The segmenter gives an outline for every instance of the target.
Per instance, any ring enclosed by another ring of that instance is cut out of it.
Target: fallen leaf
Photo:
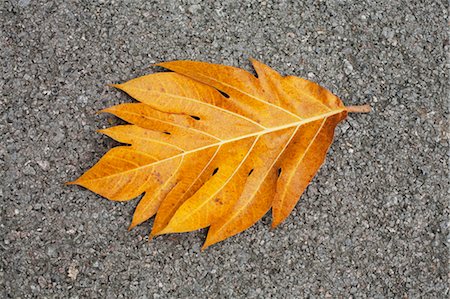
[[[258,77],[240,68],[193,61],[176,61],[157,64],[173,72],[162,72],[148,75],[113,86],[127,93],[139,102],[118,105],[104,110],[130,123],[99,131],[118,141],[130,145],[113,148],[95,165],[78,179],[70,184],[78,184],[111,200],[122,201],[131,199],[145,193],[136,208],[131,224],[130,229],[156,215],[151,235],[192,231],[209,227],[204,248],[247,229],[272,208],[272,227],[276,227],[289,215],[307,186],[324,161],[328,148],[332,142],[335,126],[345,118],[350,108],[344,106],[340,99],[324,88],[310,81],[293,76],[283,76],[260,62],[251,60]],[[350,110],[357,112],[366,109],[357,107]]]

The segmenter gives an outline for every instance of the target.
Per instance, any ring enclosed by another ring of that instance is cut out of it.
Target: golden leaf
[[[172,71],[151,74],[114,86],[122,90],[140,102],[117,105],[102,111],[116,115],[131,124],[112,127],[100,131],[118,141],[130,145],[113,148],[95,165],[72,184],[80,185],[111,200],[129,200],[145,193],[136,208],[130,229],[156,215],[151,235],[185,232],[210,227],[204,248],[238,233],[250,227],[272,208],[273,227],[277,226],[289,215],[307,186],[323,162],[332,140],[336,125],[346,117],[348,110],[337,97],[324,88],[310,81],[292,76],[283,77],[272,69],[256,60],[251,60],[258,77],[240,68],[193,61],[176,61],[157,64]]]

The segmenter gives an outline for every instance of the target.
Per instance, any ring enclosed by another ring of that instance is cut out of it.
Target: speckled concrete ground
[[[449,51],[447,1],[230,1],[65,1],[3,0],[0,4],[0,91],[0,198],[0,297],[123,298],[297,298],[302,297],[445,298],[449,296],[448,237],[448,68],[445,55]],[[194,59],[249,68],[248,57],[256,57],[282,73],[306,77],[328,87],[348,104],[370,103],[375,111],[369,115],[353,115],[337,129],[337,137],[323,167],[287,221],[275,231],[269,230],[270,215],[247,231],[200,253],[200,248],[205,232],[159,237],[149,243],[145,239],[150,230],[149,222],[128,233],[127,227],[136,202],[113,203],[79,187],[66,187],[62,184],[79,176],[116,143],[94,132],[117,121],[112,117],[94,115],[97,110],[131,99],[105,85],[152,72],[148,67],[153,62],[180,59]]]

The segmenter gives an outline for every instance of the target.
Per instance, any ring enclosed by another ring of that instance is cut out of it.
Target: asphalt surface
[[[306,297],[353,298],[449,298],[449,286],[448,117],[448,1],[206,1],[67,1],[1,0],[0,5],[0,172],[0,298],[88,298],[301,298]],[[94,131],[118,122],[114,117],[94,114],[100,109],[132,99],[106,86],[156,71],[148,66],[155,62],[179,59],[192,59],[250,68],[248,57],[259,59],[281,72],[311,79],[330,89],[348,105],[371,104],[374,112],[368,115],[352,115],[339,128],[326,162],[286,222],[275,230],[270,230],[270,214],[248,231],[200,252],[206,231],[159,237],[147,243],[151,221],[130,232],[126,229],[137,201],[115,204],[79,187],[65,187],[63,183],[77,178],[116,143]]]

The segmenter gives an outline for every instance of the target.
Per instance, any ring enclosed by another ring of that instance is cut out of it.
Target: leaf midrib
[[[219,142],[210,144],[202,147],[187,151],[155,162],[150,164],[145,165],[132,169],[123,172],[115,173],[111,175],[89,180],[87,181],[94,181],[126,174],[134,171],[138,171],[144,169],[148,167],[152,167],[165,162],[179,157],[183,157],[191,153],[204,150],[213,147],[245,139],[246,138],[257,136],[262,136],[262,135],[281,130],[294,127],[298,127],[304,124],[328,117],[342,112],[346,111],[346,109],[339,109],[318,115],[295,122],[287,124],[280,126],[269,128],[259,131],[251,133],[227,140],[223,140]],[[139,152],[138,150],[134,149]]]

